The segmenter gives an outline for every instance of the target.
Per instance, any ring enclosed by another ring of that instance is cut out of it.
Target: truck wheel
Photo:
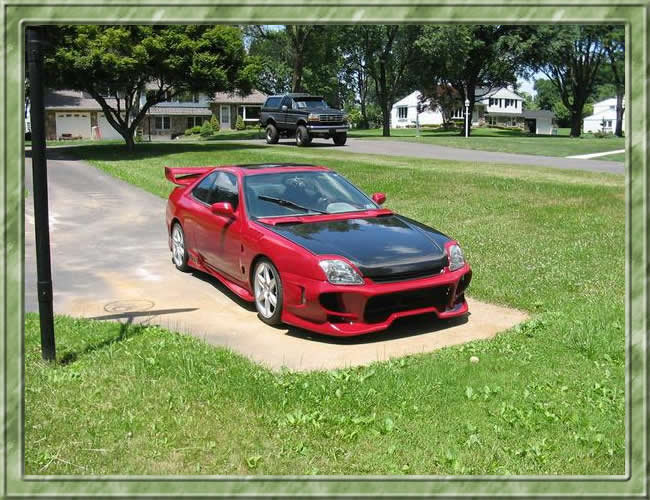
[[[336,133],[333,138],[334,144],[337,146],[341,146],[345,145],[347,139],[347,135],[346,131],[341,133]]]
[[[296,130],[296,143],[298,147],[308,146],[311,142],[312,138],[307,129],[304,125],[299,125]]]
[[[267,125],[265,135],[266,143],[271,144],[275,144],[278,142],[279,138],[279,133],[275,125],[271,123]]]

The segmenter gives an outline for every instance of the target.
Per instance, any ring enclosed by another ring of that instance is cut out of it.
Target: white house
[[[478,99],[474,106],[472,117],[472,126],[487,124],[497,126],[527,128],[531,133],[544,134],[551,134],[553,127],[553,112],[531,112],[523,110],[523,98],[507,88],[501,88],[492,90],[488,89],[477,88],[475,94]],[[416,127],[417,107],[421,94],[418,90],[410,94],[393,105],[391,112],[391,128]],[[440,108],[428,109],[419,114],[419,125],[439,125],[444,122]],[[457,121],[464,119],[464,110],[461,105],[452,115],[452,120]]]
[[[595,132],[599,131],[610,132],[614,132],[616,125],[616,98],[609,98],[594,104],[593,109],[593,114],[585,118],[583,128],[585,132]],[[623,119],[622,128],[624,132],[625,122]]]

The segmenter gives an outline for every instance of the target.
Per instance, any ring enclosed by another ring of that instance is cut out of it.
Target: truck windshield
[[[322,99],[299,99],[301,100],[294,99],[295,107],[299,109],[308,109],[327,108],[329,107],[327,103]]]
[[[292,215],[305,215],[326,214],[372,210],[380,208],[374,202],[339,174],[329,171],[296,171],[291,172],[251,175],[244,178],[244,191],[246,202],[246,208],[251,218],[264,217],[272,217]]]

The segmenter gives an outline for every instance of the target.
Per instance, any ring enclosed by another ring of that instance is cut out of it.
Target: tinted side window
[[[210,198],[215,179],[217,175],[217,171],[205,177],[193,190],[192,193],[194,197],[201,201],[205,203],[210,203]]]
[[[233,174],[226,172],[218,172],[215,184],[215,189],[210,204],[220,202],[229,202],[235,211],[237,209],[239,196],[238,190],[237,177]]]
[[[292,107],[292,100],[289,96],[283,98],[281,105],[286,105],[290,110]]]
[[[264,105],[265,108],[279,108],[280,106],[281,97],[269,97]]]

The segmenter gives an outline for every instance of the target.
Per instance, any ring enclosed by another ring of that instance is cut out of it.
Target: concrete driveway
[[[525,313],[470,300],[470,317],[455,321],[440,321],[431,316],[413,318],[397,323],[385,333],[341,340],[326,337],[293,328],[272,328],[257,319],[253,306],[239,300],[215,279],[202,273],[181,273],[174,268],[168,248],[164,218],[166,201],[112,177],[79,161],[48,160],[51,239],[55,313],[106,320],[129,321],[161,325],[172,330],[189,333],[212,344],[230,348],[272,369],[284,367],[295,370],[329,369],[359,365],[489,337],[526,319]],[[25,208],[25,311],[37,311],[35,253],[31,161],[27,158],[25,187],[29,190]]]
[[[562,169],[569,169],[624,174],[624,163],[615,161],[556,157],[495,152],[447,147],[430,144],[395,140],[365,140],[353,138],[349,138],[345,146],[335,148],[349,153],[372,154],[447,160],[525,165],[546,167]],[[332,140],[314,139],[310,147],[315,148],[334,148]],[[282,139],[274,147],[295,147],[295,139]],[[257,139],[237,142],[255,143],[267,145],[265,140]]]

